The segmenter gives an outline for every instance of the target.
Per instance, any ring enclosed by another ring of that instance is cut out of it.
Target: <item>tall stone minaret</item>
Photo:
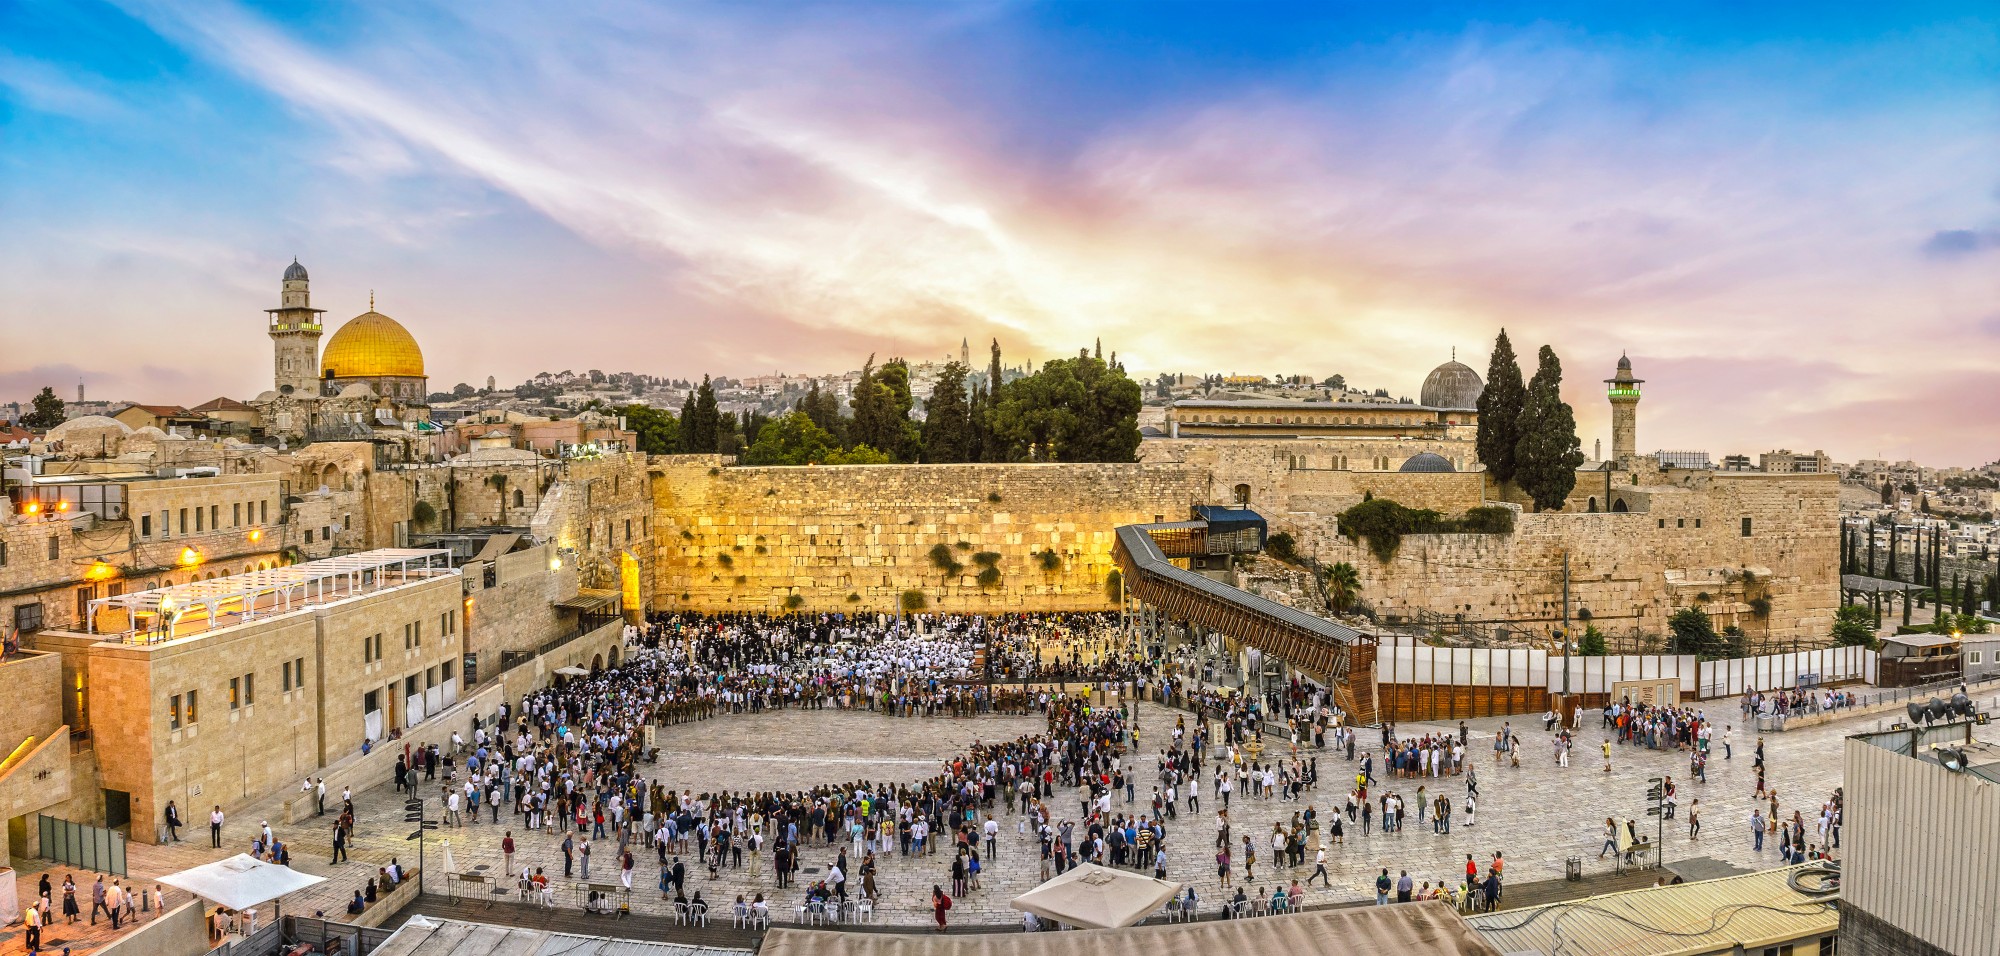
[[[265,310],[269,316],[268,331],[274,343],[274,387],[281,394],[308,397],[318,394],[319,368],[317,342],[323,331],[320,318],[324,311],[310,307],[308,273],[296,259],[283,274],[280,307]]]
[[[1614,377],[1603,381],[1608,385],[1608,399],[1612,407],[1612,459],[1618,468],[1629,468],[1636,455],[1636,408],[1641,396],[1640,385],[1644,381],[1634,378],[1629,357],[1621,354]]]
[[[960,363],[966,365],[969,369],[969,338],[962,338],[960,358]]]

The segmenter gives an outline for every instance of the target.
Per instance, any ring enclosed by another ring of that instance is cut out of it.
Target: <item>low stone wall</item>
[[[210,950],[203,902],[197,899],[183,903],[155,919],[143,923],[97,951],[98,956],[197,956]]]

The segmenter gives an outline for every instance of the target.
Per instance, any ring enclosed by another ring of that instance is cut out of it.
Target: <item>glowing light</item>
[[[35,501],[29,501],[24,504],[23,513],[27,515],[34,515],[39,513],[40,509],[39,503]]]
[[[67,499],[59,499],[55,507],[57,512],[65,512],[69,510],[70,504]]]
[[[192,547],[185,547],[179,555],[178,562],[180,566],[189,567],[201,564],[204,556],[199,551]]]
[[[549,569],[552,571],[560,571],[562,567],[562,562],[560,557],[552,557],[549,562]]]
[[[114,576],[116,572],[114,568],[103,560],[96,560],[86,572],[86,578],[94,581],[103,580]]]
[[[250,543],[259,543],[263,538],[263,533],[261,529],[253,529],[248,533],[247,538]]]

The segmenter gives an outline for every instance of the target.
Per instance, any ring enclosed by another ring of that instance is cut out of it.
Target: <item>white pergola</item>
[[[133,635],[145,634],[144,642],[173,640],[175,625],[185,617],[198,615],[211,629],[229,617],[240,623],[263,615],[289,612],[403,584],[411,579],[453,573],[450,551],[442,549],[381,549],[91,600],[88,632],[114,634],[130,640]],[[125,627],[111,632],[99,631],[100,613],[114,609],[126,612]]]

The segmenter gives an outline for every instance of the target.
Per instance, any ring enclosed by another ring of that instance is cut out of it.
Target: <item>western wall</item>
[[[1337,533],[1337,515],[1370,494],[1409,506],[1457,514],[1481,503],[1522,503],[1517,489],[1492,487],[1481,473],[1415,473],[1329,470],[1293,467],[1298,447],[1312,442],[1183,440],[1145,442],[1140,452],[1147,460],[1180,462],[1203,470],[1218,499],[1242,495],[1279,530],[1293,531],[1299,550],[1325,563],[1346,561],[1358,569],[1361,601],[1388,618],[1414,617],[1421,611],[1472,624],[1497,624],[1543,636],[1562,618],[1562,556],[1569,555],[1572,616],[1587,610],[1590,622],[1612,637],[1659,636],[1675,610],[1696,606],[1708,612],[1718,629],[1741,626],[1753,648],[1760,643],[1807,646],[1826,643],[1838,600],[1838,483],[1833,475],[1640,470],[1608,473],[1608,485],[1583,472],[1563,512],[1538,513],[1521,507],[1513,534],[1407,535],[1388,563]],[[1367,438],[1325,443],[1361,447]]]
[[[987,612],[1111,608],[1116,603],[1107,592],[1114,529],[1122,524],[1186,519],[1191,505],[1207,500],[1205,473],[1184,466],[1153,464],[994,464],[736,468],[713,455],[654,458],[655,550],[653,606],[660,609],[896,611],[906,591],[920,591],[931,610]],[[994,555],[998,581],[980,585],[981,554]],[[949,575],[932,557],[941,544],[961,569]]]

